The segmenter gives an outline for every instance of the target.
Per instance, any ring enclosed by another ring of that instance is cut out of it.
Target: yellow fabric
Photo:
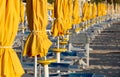
[[[21,21],[20,22],[24,23],[24,19],[25,11],[25,7],[22,1],[21,0],[20,7],[20,17]]]
[[[47,13],[47,0],[26,0],[27,4],[26,3],[27,16],[29,27],[29,28],[31,32],[27,39],[27,41],[26,41],[23,53],[23,56],[27,55],[30,56],[34,56],[39,55],[37,56],[43,57],[47,55],[48,50],[52,43],[51,42],[48,38],[47,34],[46,33],[46,28],[48,20]]]
[[[1,10],[0,15],[0,77],[21,77],[24,72],[24,71],[17,56],[15,51],[11,48],[14,41],[15,37],[17,33],[20,16],[20,0],[0,0],[0,12]]]
[[[67,30],[68,27],[67,27],[69,23],[68,20],[70,17],[68,17],[68,13],[69,9],[68,10],[69,6],[68,8],[68,1],[70,0],[63,0],[62,7],[63,15],[63,19],[62,23],[63,21],[64,31],[68,31]]]
[[[55,18],[56,18],[52,27],[52,30],[51,31],[53,36],[60,36],[64,35],[65,28],[63,24],[63,13],[62,6],[63,0],[55,0],[54,7],[54,14]]]
[[[107,14],[107,6],[104,2],[101,6],[102,6],[102,14],[103,16]]]
[[[96,18],[97,14],[97,8],[96,3],[93,3],[92,10],[92,18]]]
[[[69,23],[67,24],[68,26],[67,25],[68,29],[71,29],[72,27],[72,20],[73,8],[73,0],[68,0],[68,11],[69,9],[68,14],[68,19]]]
[[[105,3],[99,3],[98,6],[98,16],[103,16],[107,14],[107,7]]]
[[[73,5],[73,24],[79,24],[81,21],[80,15],[79,6],[78,0],[74,0]]]
[[[71,0],[55,0],[54,7],[54,14],[55,18],[56,18],[52,28],[51,31],[53,36],[64,36],[62,35],[66,34],[67,30],[68,30],[72,28],[72,16],[73,10],[72,12],[73,8],[73,1]]]
[[[101,3],[98,3],[98,7],[97,5],[98,11],[98,16],[101,16],[102,14],[102,8]]]
[[[48,8],[47,6],[48,10],[53,10],[54,9],[53,5],[48,3]]]
[[[87,15],[87,20],[91,19],[92,17],[92,5],[93,4],[89,3]]]
[[[88,5],[88,2],[85,2],[82,9],[82,14],[83,16],[85,12]]]
[[[63,21],[64,29],[65,31],[63,32],[67,32],[66,31],[72,28],[72,16],[73,4],[72,0],[64,0],[62,5],[63,13]]]
[[[82,13],[83,17],[82,20],[85,21],[87,20],[88,8],[89,5],[87,1],[86,4],[85,2],[83,6]]]

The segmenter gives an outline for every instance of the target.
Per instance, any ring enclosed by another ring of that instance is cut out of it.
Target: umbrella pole
[[[86,31],[86,28],[88,24],[88,20],[84,22],[86,23],[85,24],[84,31]]]
[[[57,57],[57,63],[60,63],[60,53],[56,53]]]
[[[44,65],[44,71],[45,75],[44,73],[45,77],[49,77],[49,72],[48,65]]]
[[[71,42],[69,42],[68,47],[68,51],[71,52],[71,48],[72,46]]]
[[[85,29],[84,31],[85,22],[83,22],[82,26],[82,30],[84,33]]]
[[[87,65],[89,68],[89,43],[86,43],[85,47],[87,55]]]
[[[56,53],[57,58],[57,62],[60,63],[60,52]],[[57,38],[57,49],[61,48],[60,47],[59,42],[59,35]]]
[[[73,23],[72,28],[73,29],[75,29],[75,25]]]
[[[70,38],[70,37],[69,33],[67,36],[68,42],[68,52],[71,52],[71,47],[72,45],[69,38]],[[68,30],[68,32],[69,32],[69,31]]]
[[[40,73],[38,73],[39,77],[41,77],[41,73],[42,75],[41,70],[41,64],[39,64],[39,66],[38,70],[39,68],[38,72]]]
[[[34,77],[37,77],[37,56],[35,56],[35,60],[34,67]]]
[[[48,64],[45,64],[44,67],[44,74],[45,76],[43,77],[49,77],[49,73]],[[44,59],[47,60],[46,56],[45,55]]]

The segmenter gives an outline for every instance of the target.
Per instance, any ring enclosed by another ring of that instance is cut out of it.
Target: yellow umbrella
[[[53,36],[60,36],[64,35],[65,28],[63,24],[63,10],[62,12],[63,7],[62,9],[62,4],[64,0],[55,0],[54,7],[54,16],[56,19],[55,20],[51,31]]]
[[[68,19],[68,10],[69,12],[68,5],[68,0],[63,0],[62,6],[63,18],[63,22],[64,32],[67,31],[67,24],[69,24]],[[64,7],[64,8],[63,9],[63,7]]]
[[[104,2],[103,4],[103,15],[106,15],[107,13],[107,6]]]
[[[82,20],[85,21],[87,20],[87,16],[88,12],[87,14],[88,11],[88,7],[89,5],[87,1],[86,4],[85,2],[83,6],[82,13],[83,17]]]
[[[54,18],[54,1],[52,4],[53,9],[52,10],[52,16],[50,17]]]
[[[96,3],[93,3],[92,10],[92,18],[96,18],[97,14],[97,8]]]
[[[65,32],[70,29],[72,28],[72,15],[73,5],[73,1],[71,0],[63,0],[62,6],[63,12],[63,20],[64,32]]]
[[[56,19],[55,20],[51,31],[52,31],[53,36],[63,36],[66,32],[66,31],[72,27],[71,24],[72,26],[72,0],[55,0],[54,9],[54,16]]]
[[[73,24],[79,24],[81,21],[80,15],[79,6],[78,0],[74,0],[73,5]]]
[[[13,43],[16,35],[17,33],[20,16],[20,0],[0,0],[0,11],[1,9],[0,16],[0,30],[1,28],[0,33],[0,77],[21,77],[24,72],[24,71],[17,56],[15,52],[12,48]]]
[[[98,3],[97,9],[98,9],[97,15],[100,16],[101,16],[102,13],[101,12],[102,8],[101,10],[101,3]]]
[[[66,25],[68,25],[65,23],[68,23],[68,18],[69,20],[68,15],[68,1],[70,0],[55,0],[54,7],[54,13],[55,19],[54,23],[52,27],[52,34],[53,36],[57,36],[58,40],[57,38],[57,48],[51,49],[56,53],[57,57],[57,62],[60,62],[60,53],[65,51],[68,50],[64,48],[60,48],[59,43],[60,43],[59,40],[59,36],[63,36],[66,32],[68,28]]]
[[[27,39],[27,41],[26,41],[23,53],[23,56],[27,55],[30,56],[37,56],[37,55],[41,57],[43,57],[47,55],[48,50],[52,43],[51,42],[48,38],[47,34],[46,33],[47,19],[48,21],[47,10],[47,0],[26,0],[27,4],[26,3],[27,17],[29,25],[29,28],[31,32]]]
[[[20,7],[20,22],[24,23],[24,19],[25,11],[25,6],[21,0]]]
[[[72,20],[73,8],[73,0],[68,0],[68,27],[67,25],[68,29],[71,29],[72,27]]]
[[[92,17],[92,5],[93,4],[89,3],[87,15],[87,20],[90,20]]]

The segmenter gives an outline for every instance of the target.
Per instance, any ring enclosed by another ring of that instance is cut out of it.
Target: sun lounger
[[[68,60],[70,61],[65,60],[67,61],[61,61],[61,63],[51,63],[49,66],[50,69],[55,71],[56,70],[60,70],[60,72],[66,72],[67,73],[71,71],[80,71],[80,66],[78,65],[72,65],[73,61]]]
[[[70,77],[92,77],[93,73],[71,73],[67,76]]]
[[[68,63],[51,63],[49,66],[52,71],[53,68],[54,71],[57,70],[55,71],[60,70],[62,72],[67,72],[69,69],[70,64]]]
[[[30,71],[34,71],[34,63],[22,63],[23,69],[24,67],[25,72]]]
[[[68,73],[70,74],[64,74],[60,76],[62,77],[107,77],[105,75],[92,73]]]
[[[95,74],[91,77],[107,77],[105,75],[101,74]]]

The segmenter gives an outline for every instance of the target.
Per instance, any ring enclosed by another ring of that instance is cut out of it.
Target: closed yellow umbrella
[[[52,16],[50,17],[54,18],[54,1],[52,4],[53,9],[52,10]]]
[[[92,10],[92,18],[96,18],[97,14],[97,8],[96,3],[93,3]]]
[[[87,20],[90,20],[92,17],[92,5],[93,4],[89,3],[87,14]]]
[[[56,35],[58,39],[57,40],[57,48],[53,48],[52,50],[56,53],[57,57],[57,62],[60,62],[60,53],[65,51],[68,50],[64,48],[60,48],[59,43],[60,43],[59,40],[59,36],[62,36],[66,33],[67,29],[67,25],[66,27],[67,23],[66,25],[68,18],[67,19],[68,15],[67,17],[68,13],[68,0],[55,0],[54,7],[54,13],[55,19],[54,23],[52,27],[52,34],[55,38]],[[66,8],[66,12],[65,10]]]
[[[88,10],[88,7],[89,5],[87,1],[83,6],[82,13],[83,16],[82,20],[85,21],[87,20],[87,16],[88,12],[87,14]]]
[[[52,32],[53,36],[63,36],[66,32],[68,30],[72,27],[72,9],[73,11],[72,7],[73,5],[72,4],[72,0],[55,0],[54,9],[54,14],[55,20],[52,28]]]
[[[21,0],[20,7],[20,20],[21,18],[20,22],[24,23],[24,19],[25,11],[25,6]]]
[[[63,12],[63,20],[64,32],[65,32],[70,29],[72,28],[72,16],[73,4],[72,0],[63,0],[62,6]]]
[[[104,6],[102,2],[101,4],[101,16],[103,16],[104,12]]]
[[[0,33],[0,77],[21,77],[24,72],[24,71],[17,56],[15,52],[12,48],[13,43],[16,35],[17,33],[20,16],[20,0],[0,0],[0,12],[1,10],[0,15],[0,30],[1,28]]]
[[[62,6],[63,18],[63,23],[64,31],[67,31],[67,24],[69,24],[68,19],[68,14],[69,8],[68,10],[69,6],[68,8],[68,1],[70,0],[63,0]],[[63,9],[63,7],[64,7],[64,8]],[[70,18],[70,17],[69,16],[69,18]]]
[[[85,2],[82,8],[82,14],[83,16],[88,5],[88,2]]]
[[[27,4],[26,3],[27,16],[29,27],[29,28],[31,32],[28,37],[24,47],[23,56],[27,55],[30,56],[37,56],[37,55],[41,57],[43,57],[47,55],[48,50],[52,43],[51,42],[48,38],[47,34],[46,33],[46,28],[48,19],[47,12],[47,0],[26,0]]]
[[[79,6],[78,0],[74,0],[73,5],[73,24],[79,24],[81,21],[80,15]]]
[[[83,19],[81,20],[85,21],[88,20],[92,18],[92,4],[87,2],[86,2],[83,7]]]
[[[67,25],[68,29],[71,29],[72,27],[72,20],[73,8],[73,0],[68,0],[68,27]]]
[[[102,3],[101,7],[102,5],[102,11],[103,9],[102,14],[103,16],[107,14],[107,7],[105,3]]]
[[[101,12],[102,8],[101,10],[101,3],[98,3],[97,9],[98,9],[97,15],[100,16],[101,16],[102,13]]]
[[[55,0],[54,7],[54,16],[56,19],[55,20],[51,31],[53,36],[60,36],[64,35],[65,28],[63,24],[63,9],[62,11],[63,7],[62,9],[62,4],[64,0]]]

